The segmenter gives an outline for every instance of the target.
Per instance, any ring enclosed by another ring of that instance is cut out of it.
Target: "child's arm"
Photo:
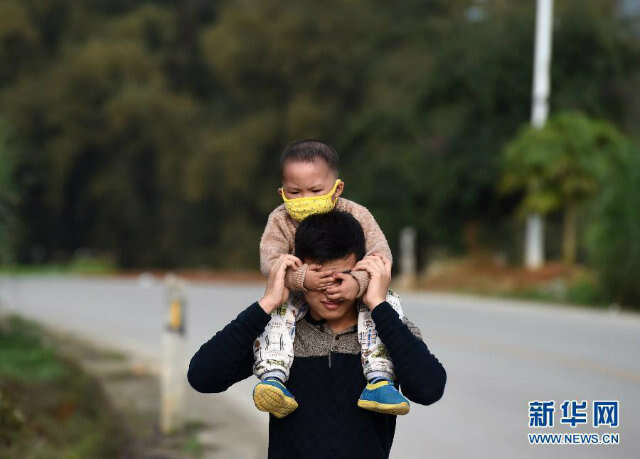
[[[277,209],[269,215],[268,221],[260,241],[260,264],[263,275],[268,276],[273,265],[282,254],[292,254],[295,237],[295,230],[292,230],[286,223],[282,214]],[[285,280],[286,287],[293,291],[297,291],[304,290],[304,281],[308,265],[304,264],[298,268],[290,268],[287,272]]]
[[[355,215],[360,222],[364,232],[366,245],[366,252],[365,256],[376,253],[385,257],[392,262],[392,254],[385,236],[371,213],[366,208],[362,208],[362,211]],[[357,296],[358,298],[362,297],[367,289],[369,282],[369,274],[365,271],[352,271],[351,273],[355,278],[359,286],[359,290]]]

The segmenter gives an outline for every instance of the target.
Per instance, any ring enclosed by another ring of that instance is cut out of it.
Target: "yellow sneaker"
[[[258,410],[268,412],[279,418],[284,418],[297,408],[298,404],[293,396],[279,380],[272,378],[259,382],[255,387],[253,393],[254,403]]]

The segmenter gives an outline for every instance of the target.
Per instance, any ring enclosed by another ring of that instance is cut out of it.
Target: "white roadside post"
[[[410,288],[415,286],[416,276],[416,231],[414,227],[404,227],[400,233],[400,283],[403,288]]]
[[[553,0],[537,0],[536,17],[535,46],[531,121],[534,128],[542,128],[546,122],[548,114],[548,99],[550,91],[550,80],[549,76],[551,60],[552,26]],[[536,212],[527,216],[525,240],[525,264],[528,269],[538,269],[544,264],[544,224],[542,216]]]
[[[163,335],[163,360],[161,380],[161,403],[160,423],[161,431],[165,434],[169,434],[181,428],[183,420],[182,407],[183,409],[186,376],[185,371],[185,306],[184,283],[175,276],[170,274],[165,277],[166,301],[168,308],[167,321]]]

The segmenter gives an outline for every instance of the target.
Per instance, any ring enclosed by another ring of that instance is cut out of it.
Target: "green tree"
[[[424,250],[437,245],[460,250],[462,229],[472,219],[492,230],[510,218],[513,198],[500,198],[494,187],[500,176],[499,150],[529,118],[534,7],[532,2],[448,0],[408,0],[398,5],[380,0],[272,2],[227,0],[223,2],[150,0],[9,0],[0,2],[0,114],[15,129],[17,165],[15,186],[20,199],[15,212],[23,230],[15,251],[22,262],[69,258],[77,249],[86,247],[115,254],[122,265],[257,267],[257,242],[269,211],[279,204],[277,158],[284,144],[301,137],[319,137],[335,145],[342,156],[342,175],[347,184],[346,196],[369,206],[394,246],[400,227],[415,224]],[[558,5],[555,16],[552,111],[571,109],[614,122],[628,135],[640,137],[637,83],[640,79],[640,40],[615,10],[616,0],[567,0]],[[494,235],[495,245],[505,243]]]
[[[575,263],[577,224],[577,215],[579,207],[593,197],[603,187],[611,169],[620,165],[628,141],[609,123],[588,118],[584,114],[568,112],[554,115],[541,130],[528,125],[522,128],[516,137],[505,146],[503,154],[503,172],[500,188],[503,193],[522,192],[523,198],[519,209],[521,214],[535,212],[544,215],[559,209],[564,211],[563,257],[567,264]]]
[[[122,265],[143,264],[170,264],[178,261],[182,236],[170,230],[182,217],[182,166],[193,150],[201,128],[197,105],[190,95],[172,91],[163,72],[165,63],[162,48],[174,35],[171,13],[158,7],[144,6],[110,20],[90,38],[67,44],[60,50],[60,60],[45,75],[37,72],[24,77],[3,94],[5,104],[16,126],[17,133],[29,141],[24,157],[35,183],[23,190],[28,197],[24,210],[30,220],[35,213],[41,224],[29,226],[29,239],[43,246],[48,256],[70,256],[77,248],[90,247],[115,253]],[[30,193],[31,186],[45,187],[46,193]]]
[[[9,129],[5,121],[0,120],[0,264],[8,264],[14,262],[14,251],[17,244],[18,230],[18,224],[16,210],[19,203],[19,198],[15,181],[15,173],[17,166],[17,159],[13,145],[11,145]]]
[[[640,150],[636,147],[630,150],[622,165],[612,171],[607,186],[603,188],[592,207],[589,226],[586,237],[589,260],[599,273],[601,283],[607,295],[615,302],[640,309],[640,284],[637,280],[637,274],[640,269],[640,219],[637,214],[640,207]]]

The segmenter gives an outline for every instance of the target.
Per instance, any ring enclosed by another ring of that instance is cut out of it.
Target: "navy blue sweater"
[[[367,411],[357,407],[357,401],[366,383],[362,369],[356,327],[335,335],[324,323],[315,321],[308,315],[297,324],[294,350],[295,358],[286,384],[297,400],[299,408],[281,420],[270,415],[268,459],[379,459],[388,458],[394,436],[396,417]],[[252,348],[254,340],[262,333],[270,318],[256,302],[242,312],[222,330],[201,346],[189,363],[188,379],[193,389],[205,393],[218,393],[251,375],[254,358]],[[435,356],[431,354],[426,345],[410,328],[412,324],[403,322],[389,304],[385,302],[375,308],[372,314],[379,336],[387,348],[395,367],[396,376],[402,392],[411,401],[425,405],[432,404],[442,397],[446,380],[446,372]]]

